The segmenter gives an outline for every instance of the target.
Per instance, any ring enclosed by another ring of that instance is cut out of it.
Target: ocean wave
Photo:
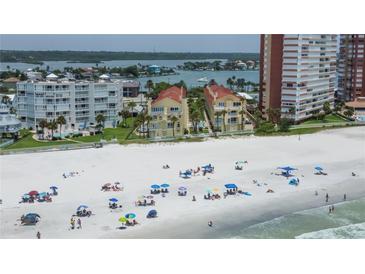
[[[365,239],[365,221],[364,223],[354,224],[347,225],[334,228],[331,228],[315,231],[302,234],[295,237],[297,239]]]

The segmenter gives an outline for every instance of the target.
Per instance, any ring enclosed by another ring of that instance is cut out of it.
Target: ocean
[[[328,206],[321,207],[297,212],[283,216],[267,221],[243,228],[236,231],[231,231],[221,238],[265,239],[365,239],[365,198],[336,204],[334,213],[328,214]]]

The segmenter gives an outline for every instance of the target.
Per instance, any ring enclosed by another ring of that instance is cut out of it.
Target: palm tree
[[[42,129],[42,133],[44,136],[44,128],[47,128],[48,124],[48,123],[45,119],[41,119],[43,120],[40,120],[38,124],[40,125],[38,126]]]
[[[228,78],[226,82],[227,84],[228,85],[229,85],[232,90],[233,82],[232,78]]]
[[[173,132],[173,137],[175,137],[175,123],[179,120],[176,116],[172,116],[171,118],[170,116],[170,121],[172,122]]]
[[[123,110],[119,112],[118,111],[118,115],[122,117],[123,121],[122,126],[126,127],[128,126],[126,122],[127,118],[130,116],[130,112],[127,110]]]
[[[221,112],[223,117],[222,116],[223,120],[223,126],[225,132],[226,130],[225,117],[227,113],[227,111],[226,110],[222,110]]]
[[[220,117],[222,113],[220,112],[222,111],[217,111],[216,113],[215,111],[216,121],[216,129],[218,130],[219,117]]]
[[[241,116],[241,130],[244,130],[244,116],[245,112],[243,109],[239,111],[239,113]]]
[[[54,130],[56,130],[58,126],[57,122],[53,119],[54,120],[52,120],[48,123],[47,128],[51,130],[51,136],[53,140]]]
[[[99,128],[104,127],[105,117],[103,114],[98,114],[95,119],[97,123],[97,125]]]
[[[62,115],[58,117],[56,121],[58,123],[60,127],[60,135],[62,139],[61,131],[62,133],[62,125],[65,125],[66,124],[66,120],[64,116],[63,117]]]
[[[148,115],[147,116],[146,114],[145,119],[147,126],[147,138],[151,137],[150,136],[149,133],[150,135],[149,126],[149,125],[152,120],[152,116]]]
[[[136,107],[136,103],[134,101],[130,101],[127,105],[127,106],[130,111],[134,111],[132,110]]]
[[[190,118],[191,118],[195,134],[196,132],[197,134],[197,125],[200,120],[200,112],[198,110],[194,110],[191,115]]]
[[[271,122],[275,124],[277,124],[280,119],[281,112],[280,109],[274,108],[268,108],[267,112],[270,123]]]

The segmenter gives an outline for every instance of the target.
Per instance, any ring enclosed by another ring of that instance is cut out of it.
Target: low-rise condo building
[[[209,118],[213,126],[214,130],[219,131],[236,131],[244,129],[244,121],[246,118],[246,102],[245,98],[235,94],[233,91],[223,86],[216,85],[206,86],[204,92],[206,102],[206,107]]]
[[[122,107],[122,100],[123,96],[122,85],[119,81],[114,82],[102,80],[96,81],[79,81],[59,80],[53,74],[45,80],[41,81],[25,81],[17,83],[17,93],[15,105],[17,110],[17,114],[24,127],[30,127],[35,128],[39,123],[39,121],[44,119],[50,121],[62,115],[66,120],[66,127],[79,128],[83,129],[89,126],[96,125],[96,117],[101,113],[105,118],[104,127],[115,127],[119,118],[118,113]]]
[[[148,115],[152,116],[152,120],[149,124],[150,137],[180,136],[185,132],[189,130],[189,111],[186,96],[186,90],[182,87],[173,86],[165,90],[161,91],[156,99],[148,101]]]

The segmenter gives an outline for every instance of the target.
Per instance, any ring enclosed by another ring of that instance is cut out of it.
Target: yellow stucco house
[[[156,99],[148,101],[148,113],[152,118],[149,127],[150,137],[167,137],[175,135],[176,136],[182,136],[185,130],[189,130],[189,111],[186,96],[186,90],[182,87],[173,86],[165,90],[161,91]]]
[[[243,130],[244,128],[244,122],[246,119],[246,102],[245,98],[237,95],[231,90],[223,86],[216,85],[206,86],[204,92],[206,102],[206,107],[210,121],[211,120],[214,130],[225,132]]]

